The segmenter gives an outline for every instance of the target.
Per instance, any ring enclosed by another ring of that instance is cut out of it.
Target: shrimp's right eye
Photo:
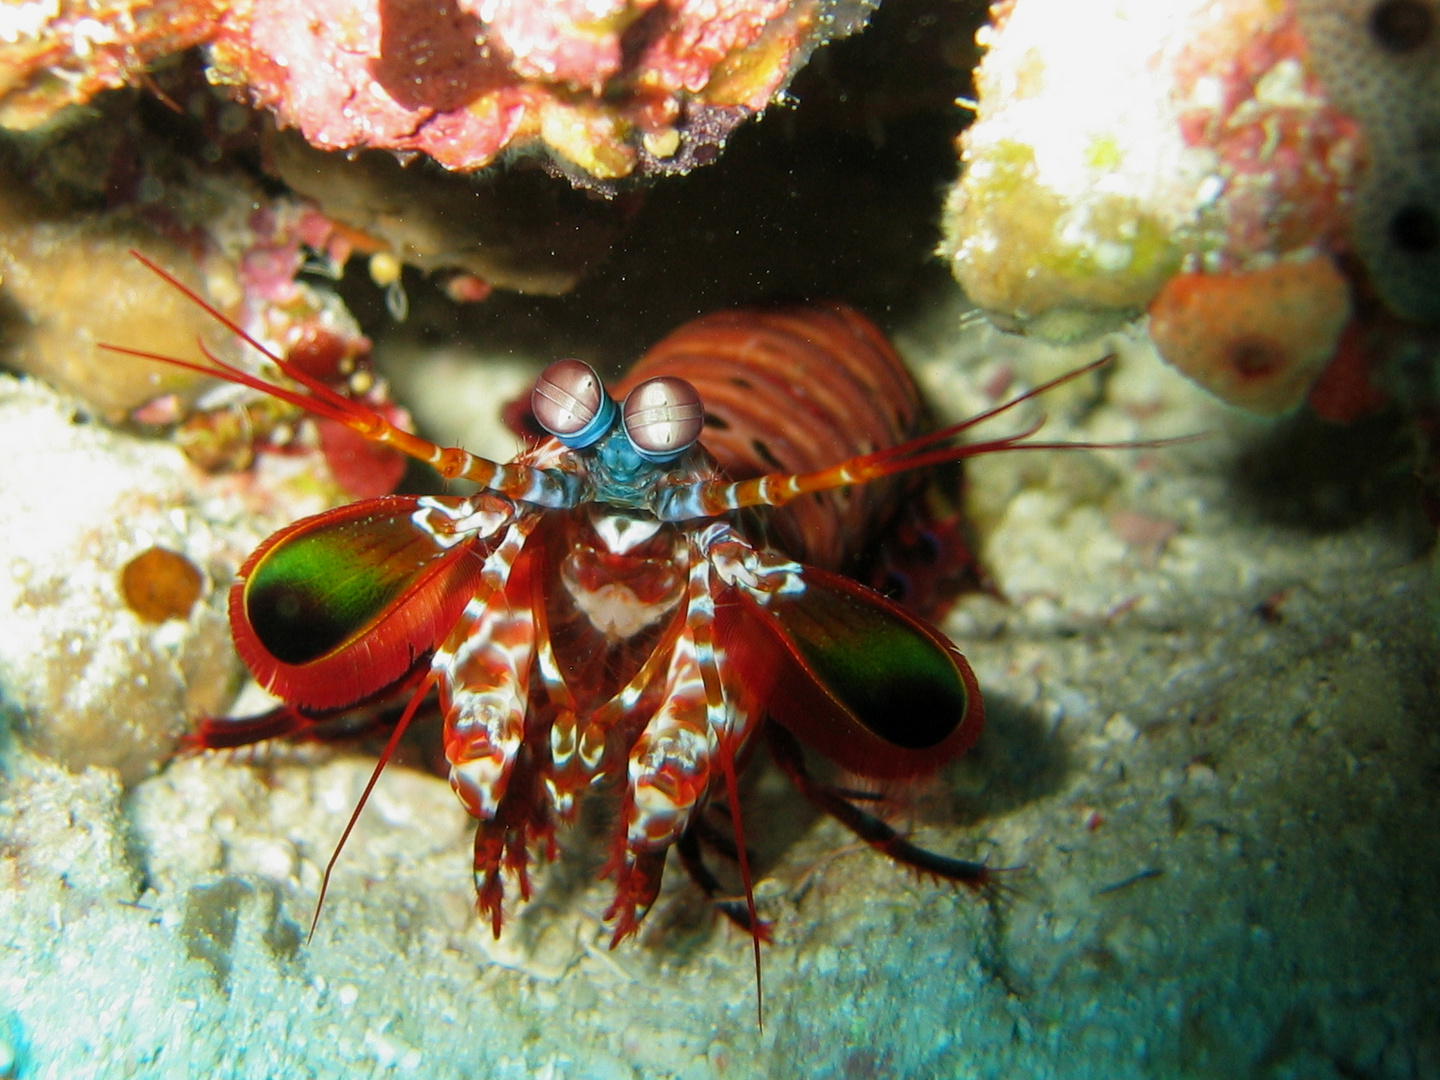
[[[562,359],[551,364],[539,375],[531,396],[531,410],[543,429],[573,449],[582,449],[595,444],[607,433],[615,416],[616,406],[606,391],[600,377],[588,364],[576,359]]]

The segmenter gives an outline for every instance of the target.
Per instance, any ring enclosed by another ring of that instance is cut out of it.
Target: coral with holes
[[[1167,0],[1138,7],[1113,0],[1009,0],[994,7],[994,25],[981,32],[988,51],[977,73],[977,119],[961,139],[966,171],[949,198],[943,251],[970,297],[1002,322],[1058,339],[1080,338],[1118,325],[1148,310],[1165,358],[1225,399],[1266,414],[1298,405],[1337,349],[1351,306],[1344,256],[1354,252],[1390,309],[1407,318],[1433,320],[1440,309],[1440,156],[1424,144],[1440,110],[1440,46],[1433,0]],[[1276,299],[1281,308],[1259,318],[1258,295]]]
[[[1376,289],[1392,312],[1426,324],[1440,322],[1440,147],[1434,135],[1440,128],[1440,3],[1435,0],[1294,0],[1298,22],[1310,46],[1310,61],[1331,102],[1361,121],[1370,161],[1355,190],[1353,244]]]

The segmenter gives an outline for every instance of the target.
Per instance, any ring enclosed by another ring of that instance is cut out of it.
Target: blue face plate
[[[568,448],[584,453],[596,499],[614,506],[649,508],[654,485],[697,440],[704,424],[704,411],[697,392],[686,380],[665,376],[649,379],[636,386],[619,408],[592,367],[577,359],[564,359],[551,364],[540,376],[531,395],[532,412],[541,426]]]
[[[588,451],[589,477],[594,487],[596,500],[614,505],[641,508],[648,507],[650,491],[658,480],[669,471],[669,464],[646,460],[636,449],[621,423],[614,423],[609,432]]]

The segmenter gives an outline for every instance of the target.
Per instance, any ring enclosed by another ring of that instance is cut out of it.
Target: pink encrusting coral
[[[1346,249],[1350,230],[1352,192],[1366,160],[1366,142],[1359,122],[1332,105],[1309,63],[1309,50],[1289,5],[1258,4],[1253,0],[1222,0],[1205,6],[1192,23],[1193,35],[1179,42],[1168,62],[1173,72],[1180,132],[1187,146],[1215,155],[1215,180],[1224,186],[1211,204],[1201,210],[1202,239],[1198,247],[1206,269],[1246,269],[1277,255],[1300,256]]]
[[[510,149],[541,148],[571,173],[606,180],[689,164],[703,143],[712,146],[735,124],[768,104],[835,20],[823,17],[819,0],[461,0],[438,4],[419,0],[323,0],[301,5],[285,0],[254,0],[240,17],[226,19],[210,49],[212,79],[238,87],[322,150],[373,147],[423,152],[451,169],[480,169]],[[716,132],[715,110],[728,113],[729,123]]]
[[[274,113],[281,126],[298,128],[314,147],[331,150],[372,148],[425,153],[452,170],[478,170],[511,150],[537,150],[578,182],[594,185],[637,174],[682,172],[712,159],[734,127],[775,100],[816,46],[862,27],[874,0],[241,0],[53,0],[0,6],[0,126],[21,129],[41,126],[105,89],[145,81],[147,67],[194,44],[208,47],[207,79]]]

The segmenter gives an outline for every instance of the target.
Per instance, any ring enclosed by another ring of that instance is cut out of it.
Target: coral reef
[[[461,270],[460,295],[484,296],[490,287],[551,294],[567,291],[621,236],[635,209],[635,195],[603,200],[552,182],[538,166],[470,172],[506,153],[511,165],[520,151],[592,187],[603,181],[565,159],[552,159],[548,136],[581,153],[634,158],[639,172],[683,172],[714,157],[734,126],[755,110],[703,100],[751,77],[787,78],[819,40],[857,28],[868,11],[861,2],[821,10],[808,3],[737,6],[729,28],[738,41],[748,24],[760,34],[744,62],[728,54],[709,58],[729,73],[698,85],[696,98],[676,87],[649,91],[643,108],[609,83],[593,101],[563,79],[529,91],[517,74],[515,117],[531,119],[484,148],[470,146],[453,130],[446,145],[468,157],[462,173],[441,168],[419,145],[445,126],[427,106],[411,116],[409,140],[373,128],[356,103],[391,101],[369,73],[372,66],[398,76],[408,65],[433,74],[445,42],[424,36],[432,30],[453,40],[462,27],[429,24],[430,5],[385,9],[386,56],[354,57],[350,74],[370,81],[345,93],[326,70],[275,65],[247,37],[253,22],[309,34],[305,5],[224,5],[170,1],[106,5],[28,3],[0,10],[0,127],[27,134],[0,139],[0,169],[7,189],[31,185],[48,216],[129,208],[142,217],[178,202],[195,211],[223,186],[256,183],[272,190],[275,176],[316,206],[334,226],[319,256],[339,265],[349,252],[386,257],[422,270]],[[322,97],[338,110],[335,121],[359,117],[345,152],[326,153],[307,144],[300,130],[276,131],[246,86],[236,64],[254,64],[283,102],[314,118]],[[532,75],[578,42],[612,48],[648,4],[591,25],[561,5],[552,5],[565,26],[561,41],[540,33],[538,17],[527,41]],[[636,121],[602,118],[634,108],[651,120],[668,115],[669,134],[641,135]],[[669,8],[662,4],[624,37],[632,46],[641,31],[659,33]],[[211,213],[184,213],[171,227],[207,229]],[[667,111],[654,104],[663,93],[683,94],[688,104]],[[345,45],[343,18],[320,37],[331,45]],[[355,18],[373,28],[383,21],[375,4]],[[464,127],[475,114],[462,108],[450,119]],[[615,75],[627,88],[640,76],[630,69]],[[212,57],[223,53],[231,66],[223,78]],[[223,82],[244,105],[228,99],[214,84]],[[130,83],[138,92],[99,94]],[[178,50],[209,41],[211,52]],[[403,301],[396,273],[394,299]],[[386,148],[361,155],[363,145]]]
[[[253,333],[334,388],[385,408],[388,379],[435,439],[507,458],[515,443],[495,417],[548,360],[577,354],[613,374],[671,328],[704,311],[776,294],[842,298],[880,315],[941,423],[972,414],[1094,357],[1100,349],[1003,334],[973,312],[933,260],[932,195],[952,180],[956,81],[922,125],[893,91],[860,91],[839,55],[811,65],[795,86],[833,96],[819,125],[806,100],[737,137],[717,165],[635,202],[598,199],[512,159],[476,175],[315,150],[204,86],[199,51],[171,65],[97,15],[123,5],[43,0],[0,5],[0,103],[39,129],[0,141],[0,325],[6,357],[44,374],[0,378],[0,1075],[28,1078],[358,1076],[572,1080],[931,1077],[1163,1080],[1181,1076],[1440,1078],[1440,863],[1426,838],[1440,815],[1436,669],[1440,557],[1426,555],[1409,462],[1417,431],[1388,417],[1336,428],[1304,410],[1274,419],[1222,406],[1129,331],[1105,338],[1114,363],[1016,412],[1001,434],[1048,416],[1044,439],[1090,443],[1208,433],[1207,439],[1154,449],[998,455],[965,463],[966,528],[988,580],[944,621],[987,695],[987,728],[972,756],[870,804],[925,847],[995,868],[995,891],[977,897],[898,871],[811,810],[758,758],[740,794],[759,914],[775,928],[763,951],[764,1029],[757,1028],[751,944],[673,871],[636,941],[607,950],[604,812],[582,817],[498,942],[475,916],[470,825],[452,793],[408,744],[379,780],[337,863],[313,940],[306,937],[324,870],[376,762],[369,746],[299,744],[172,758],[176,738],[200,714],[265,709],[238,681],[222,598],[240,560],[281,523],[395,479],[292,409],[99,352],[95,340],[195,356],[194,336],[228,359],[251,360],[125,253],[137,245]],[[1072,3],[1048,8],[1060,40],[982,74],[980,132],[1001,102],[1039,111],[1049,77],[1079,55],[1056,142],[974,139],[975,286],[1011,319],[1059,338],[1149,310],[1153,335],[1268,411],[1295,400],[1328,350],[1339,351],[1309,395],[1318,413],[1355,420],[1382,394],[1436,402],[1436,331],[1417,328],[1382,269],[1358,270],[1373,117],[1342,101],[1318,52],[1302,61],[1293,43],[1313,13],[1351,11],[1340,3],[1188,3],[1182,35],[1164,2]],[[864,39],[893,17],[889,64],[903,74],[965,69],[981,3],[887,0]],[[686,100],[675,148],[632,130],[633,176],[699,163],[739,115]],[[1404,47],[1433,6],[1384,0],[1352,10]],[[1440,521],[1440,409],[1419,423],[1424,484]],[[140,90],[93,94],[77,41]],[[1416,249],[1426,219],[1393,200],[1374,213]],[[620,32],[623,66],[658,22],[653,13]],[[535,48],[582,69],[559,45],[584,30],[572,19]],[[442,293],[399,264],[463,270]],[[201,8],[127,0],[149,41],[160,33],[144,13]],[[368,259],[372,280],[331,281],[348,255]],[[1396,125],[1418,154],[1425,103]],[[392,326],[383,302],[409,290],[410,320]],[[569,296],[516,296],[492,285],[558,293],[595,267]],[[907,41],[954,57],[925,68]],[[597,254],[627,224],[633,231],[605,262]],[[522,203],[489,200],[509,176]]]
[[[97,343],[144,341],[153,351],[192,355],[197,337],[213,337],[213,322],[175,290],[166,288],[128,253],[131,248],[145,248],[161,261],[180,266],[185,261],[174,246],[159,239],[132,218],[118,217],[104,220],[10,222],[0,232],[0,288],[4,303],[4,362],[9,368],[34,374],[59,388],[78,395],[95,414],[117,421],[154,399],[169,396],[193,400],[203,388],[203,379],[188,372],[160,370],[155,364],[100,353]]]
[[[100,348],[106,344],[203,360],[196,341],[231,363],[254,363],[212,316],[133,257],[132,248],[165,265],[257,340],[289,356],[317,377],[402,419],[367,366],[368,342],[333,294],[296,279],[307,259],[342,258],[348,243],[315,208],[286,197],[269,199],[234,173],[173,186],[163,207],[98,212],[51,197],[8,170],[0,174],[0,292],[5,363],[35,380],[0,376],[0,424],[7,475],[2,517],[8,572],[0,577],[0,679],[5,701],[30,745],[72,768],[110,767],[131,784],[165,761],[193,720],[224,710],[239,674],[222,601],[239,561],[270,531],[299,512],[394,488],[403,462],[253,394],[236,394],[202,374],[157,364],[142,354]],[[96,418],[173,437],[166,443],[83,421]]]
[[[175,428],[175,440],[199,466],[213,470],[246,468],[257,451],[301,452],[318,445],[327,461],[329,477],[354,498],[390,492],[405,468],[400,455],[368,445],[338,424],[309,417],[267,396],[237,392],[202,373],[154,363],[149,354],[202,359],[196,345],[226,362],[253,365],[261,360],[198,304],[134,257],[137,251],[156,265],[173,267],[179,281],[256,341],[344,393],[359,397],[396,420],[405,418],[369,366],[370,344],[333,291],[300,279],[305,271],[336,277],[353,247],[353,236],[305,202],[285,196],[267,198],[249,179],[236,174],[205,175],[171,187],[165,207],[100,212],[41,199],[34,185],[0,169],[0,190],[10,197],[0,215],[0,326],[5,364],[72,394],[93,413],[115,424],[128,420],[154,428]]]
[[[1231,402],[1268,413],[1298,405],[1338,345],[1345,320],[1334,316],[1340,268],[1320,265],[1352,251],[1391,311],[1413,319],[1434,320],[1440,270],[1439,175],[1422,132],[1434,128],[1439,39],[1434,6],[1422,0],[1345,1],[1174,0],[1137,7],[1111,0],[1015,0],[993,7],[994,24],[980,35],[988,50],[977,72],[977,117],[960,142],[966,170],[950,196],[942,252],[972,299],[1004,323],[1060,340],[1089,336],[1150,310],[1165,357]],[[1288,368],[1281,377],[1235,378],[1235,345],[1212,344],[1207,334],[1254,307],[1237,284],[1248,280],[1285,295],[1290,318],[1271,322],[1272,356]]]
[[[4,362],[12,368],[34,374],[80,397],[96,413],[116,422],[158,398],[175,395],[191,402],[204,391],[204,381],[188,373],[97,348],[98,343],[143,344],[154,352],[195,357],[196,340],[214,340],[220,356],[236,359],[239,344],[218,329],[214,319],[132,257],[132,249],[176,270],[183,280],[260,341],[283,353],[324,336],[335,339],[335,347],[356,356],[369,347],[335,295],[296,279],[310,258],[333,275],[352,249],[347,235],[307,203],[287,197],[267,198],[253,181],[234,172],[202,173],[184,167],[184,179],[164,186],[164,206],[123,203],[118,210],[98,210],[84,199],[64,199],[47,190],[62,182],[42,168],[29,170],[0,167],[0,325],[4,331]]]
[[[535,170],[506,170],[478,179],[445,171],[420,159],[403,164],[389,151],[329,153],[310,147],[296,131],[267,131],[263,143],[265,167],[297,194],[314,202],[331,221],[343,222],[354,244],[367,251],[382,251],[408,265],[431,271],[458,269],[492,287],[545,295],[565,293],[608,252],[623,232],[634,209],[632,197],[598,201]]]
[[[423,152],[451,169],[483,168],[511,146],[542,145],[562,166],[603,181],[626,176],[636,169],[642,151],[659,162],[680,152],[685,107],[734,109],[736,122],[764,106],[789,72],[789,59],[815,15],[810,3],[648,4],[619,0],[598,4],[514,2],[486,5],[456,2],[438,5],[401,0],[332,0],[321,7],[259,0],[246,19],[224,25],[210,48],[213,79],[240,88],[321,149],[381,148]]]
[[[207,77],[300,131],[315,148],[334,150],[374,148],[423,153],[452,170],[478,170],[510,151],[537,150],[578,182],[594,185],[634,175],[680,173],[713,159],[734,127],[775,100],[816,46],[861,27],[872,5],[868,0],[510,0],[483,4],[470,0],[326,0],[322,3],[263,0],[228,6],[208,0],[123,0],[109,5],[27,2],[0,13],[0,125],[25,131],[55,121],[65,109],[105,89],[144,79],[149,65],[194,44],[207,45]]]
[[[1068,4],[1039,0],[997,5],[995,25],[981,33],[987,52],[976,74],[978,114],[961,139],[965,171],[949,202],[945,250],[966,293],[983,307],[1046,336],[1062,338],[1117,324],[1141,313],[1166,279],[1179,270],[1242,269],[1286,253],[1323,250],[1332,233],[1340,195],[1351,187],[1361,162],[1358,134],[1343,115],[1327,107],[1296,58],[1297,40],[1285,6],[1249,0],[1175,0],[1138,9],[1106,0]],[[1268,139],[1273,144],[1262,159],[1256,150]]]

